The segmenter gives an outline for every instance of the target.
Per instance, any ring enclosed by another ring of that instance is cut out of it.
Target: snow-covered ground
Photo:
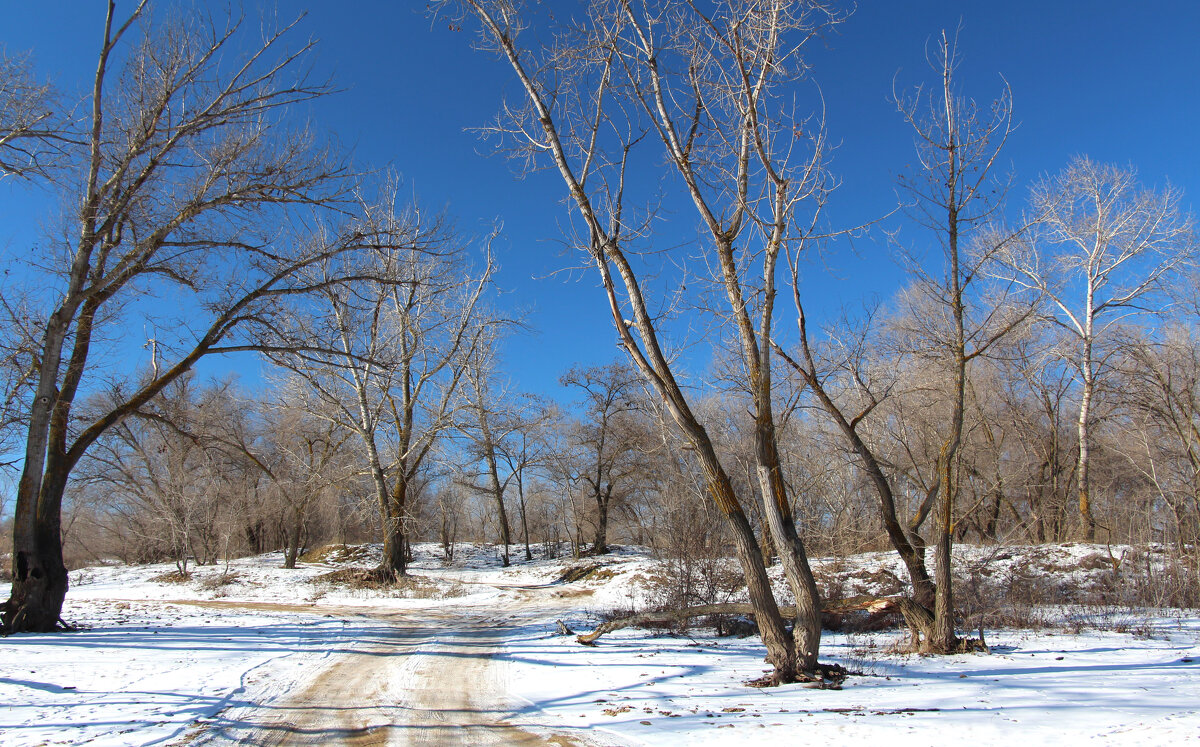
[[[437,648],[437,626],[467,622],[487,631],[489,670],[479,670],[507,692],[504,708],[490,717],[538,733],[556,732],[583,742],[617,745],[772,744],[791,739],[802,726],[806,740],[877,739],[900,744],[928,743],[946,731],[975,745],[1093,741],[1169,744],[1200,740],[1200,616],[1194,611],[1135,612],[1090,606],[1053,614],[1070,625],[985,631],[993,653],[931,658],[893,653],[903,636],[899,631],[824,635],[822,658],[857,672],[838,690],[817,690],[798,685],[756,690],[743,684],[764,672],[762,646],[755,638],[719,638],[702,629],[680,638],[631,629],[610,633],[591,648],[554,633],[556,620],[586,631],[608,610],[643,607],[655,594],[656,563],[630,547],[601,560],[538,560],[502,569],[491,547],[462,546],[453,564],[443,563],[436,546],[418,546],[413,581],[398,589],[350,588],[319,579],[325,574],[376,560],[368,550],[284,571],[278,553],[197,570],[187,582],[169,581],[172,565],[92,568],[74,572],[64,618],[85,628],[69,634],[11,636],[0,643],[0,745],[183,743],[311,685],[324,670],[353,653],[378,652],[410,615],[423,626],[421,646]],[[959,564],[977,585],[1060,584],[1064,603],[1110,590],[1113,567],[1130,549],[1076,545],[1038,548],[961,548]],[[823,585],[845,594],[887,592],[903,574],[892,555],[882,554],[817,563]],[[424,670],[395,655],[396,681],[410,682]],[[560,580],[570,570],[581,580]]]
[[[216,611],[199,607],[155,602],[112,602],[100,600],[73,600],[69,613],[74,620],[87,621],[88,629],[62,635],[14,635],[0,642],[0,745],[80,744],[117,746],[159,744],[182,738],[220,711],[269,692],[286,690],[370,630],[365,621],[349,621],[308,613],[228,609]]]
[[[761,646],[751,639],[668,639],[628,630],[607,635],[595,649],[584,649],[565,638],[528,638],[510,643],[509,655],[516,663],[514,691],[536,708],[552,713],[565,724],[600,729],[615,736],[617,744],[673,745],[780,744],[803,725],[805,738],[815,743],[928,744],[938,741],[935,735],[953,734],[956,744],[1008,745],[1017,737],[1031,744],[1075,744],[1087,739],[1116,744],[1169,744],[1200,739],[1200,625],[1193,619],[1160,619],[1150,640],[1105,631],[1074,635],[995,632],[991,639],[994,653],[937,658],[886,654],[896,635],[853,636],[826,634],[821,658],[863,673],[846,680],[841,691],[813,690],[797,686],[758,690],[741,684],[764,673]]]

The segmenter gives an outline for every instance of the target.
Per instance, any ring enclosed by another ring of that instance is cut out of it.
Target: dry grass
[[[311,579],[310,583],[320,586],[346,588],[361,591],[378,591],[390,596],[417,599],[438,599],[463,596],[466,592],[462,585],[455,583],[445,587],[418,576],[403,576],[391,581],[377,569],[359,568],[347,568],[319,575]]]
[[[583,564],[566,567],[553,583],[572,583],[584,581],[601,581],[608,580],[616,576],[615,572],[601,564]]]
[[[199,587],[204,590],[211,591],[221,590],[239,580],[238,574],[228,571],[221,573],[205,577],[199,580]]]
[[[396,584],[385,577],[374,569],[360,568],[347,568],[319,575],[311,579],[311,583],[342,587],[360,590],[377,590],[393,588]]]
[[[369,553],[368,547],[360,545],[328,544],[311,550],[299,556],[298,560],[307,563],[319,563],[342,564],[350,562],[365,560]]]
[[[192,573],[183,574],[178,569],[149,578],[149,580],[157,583],[180,584],[190,581]]]

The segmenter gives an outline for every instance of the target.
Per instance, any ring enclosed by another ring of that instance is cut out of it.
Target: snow
[[[845,737],[864,743],[931,744],[936,733],[954,733],[956,743],[979,745],[1010,744],[1016,734],[1034,744],[1074,743],[1095,738],[1107,744],[1145,743],[1149,734],[1160,745],[1200,739],[1200,652],[1197,620],[1159,620],[1151,640],[1105,632],[1071,635],[1021,633],[997,634],[992,653],[944,657],[897,656],[883,652],[897,641],[894,633],[869,637],[825,634],[822,659],[865,674],[849,678],[840,691],[804,689],[801,685],[755,690],[742,684],[764,673],[761,646],[751,639],[668,639],[626,629],[602,638],[597,648],[583,650],[569,639],[547,637],[519,639],[509,643],[516,693],[570,725],[604,730],[624,745],[762,745],[783,743],[803,724],[806,738],[825,745]]]
[[[836,691],[794,685],[757,690],[744,684],[764,673],[763,648],[755,638],[719,638],[702,629],[680,638],[642,630],[617,630],[588,648],[554,632],[557,619],[576,630],[589,630],[608,611],[644,607],[653,595],[657,563],[633,547],[599,559],[525,561],[517,550],[512,568],[501,568],[494,547],[460,545],[454,564],[443,563],[437,546],[418,546],[414,583],[401,590],[351,589],[321,581],[318,577],[348,566],[336,557],[285,571],[278,553],[198,569],[187,582],[165,582],[173,566],[106,566],[75,571],[64,617],[86,627],[70,634],[10,636],[0,644],[0,743],[7,745],[76,744],[108,745],[185,744],[204,733],[207,724],[247,713],[301,689],[340,657],[378,640],[383,625],[402,625],[405,614],[435,615],[438,620],[494,620],[503,642],[495,657],[514,706],[506,719],[519,726],[612,745],[754,745],[791,740],[802,726],[808,740],[878,739],[897,744],[926,744],[946,732],[973,745],[1097,741],[1114,744],[1175,744],[1200,740],[1200,615],[1195,611],[1146,611],[1081,604],[1110,589],[1114,562],[1153,564],[1154,552],[1086,545],[1027,548],[959,548],[958,564],[975,583],[1005,586],[1017,581],[1060,584],[1063,605],[1045,614],[1070,624],[1032,629],[986,630],[992,654],[932,657],[898,654],[902,633],[824,634],[821,659],[857,672]],[[877,592],[905,575],[893,554],[871,554],[815,563],[818,578],[848,594]],[[395,664],[397,683],[415,676],[399,655]],[[368,566],[378,558],[371,549],[353,561]],[[582,580],[559,581],[572,568]]]
[[[247,698],[286,688],[356,639],[361,624],[313,614],[263,611],[211,610],[176,604],[133,602],[82,601],[71,604],[72,617],[87,620],[90,628],[67,635],[15,635],[0,641],[0,714],[0,742],[8,746],[52,744],[127,745],[159,744],[180,737],[197,725]]]

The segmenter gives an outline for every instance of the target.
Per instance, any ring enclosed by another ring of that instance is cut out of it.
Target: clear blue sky
[[[895,207],[894,175],[911,162],[912,137],[889,101],[894,77],[905,86],[930,79],[923,55],[928,38],[961,23],[962,81],[965,92],[985,101],[999,90],[1001,73],[1012,86],[1019,129],[1005,153],[1017,180],[1017,203],[1030,179],[1059,169],[1075,154],[1136,166],[1147,184],[1175,183],[1194,206],[1200,193],[1200,2],[1114,2],[894,0],[860,3],[857,12],[813,55],[814,75],[826,98],[830,136],[840,144],[833,167],[843,183],[830,214],[845,225],[878,217]],[[508,348],[509,367],[521,388],[552,392],[557,376],[572,363],[604,363],[617,353],[604,301],[591,273],[573,281],[545,276],[573,260],[560,254],[561,186],[551,173],[515,180],[510,162],[486,155],[489,147],[466,128],[486,124],[496,111],[502,91],[515,96],[508,69],[493,57],[472,50],[473,36],[425,17],[423,1],[278,2],[281,18],[307,8],[302,32],[320,39],[318,68],[332,73],[343,92],[313,108],[313,120],[353,147],[360,161],[395,167],[426,208],[447,208],[465,232],[485,234],[494,221],[504,222],[500,283],[510,293],[504,300],[529,308],[536,334],[514,340]],[[35,3],[6,3],[0,39],[10,50],[32,49],[40,70],[68,89],[81,91],[93,67],[104,4],[77,0],[45,0]],[[880,236],[857,245],[858,254],[838,251],[825,259],[831,273],[814,266],[808,277],[810,305],[824,310],[855,304],[872,295],[890,296],[903,280]],[[36,199],[7,192],[0,210],[0,251],[18,252],[35,230]],[[244,0],[248,12],[277,5]],[[914,228],[902,232],[912,243],[921,240]]]

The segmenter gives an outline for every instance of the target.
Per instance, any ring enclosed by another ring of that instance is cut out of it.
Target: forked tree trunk
[[[57,384],[68,326],[66,321],[74,310],[63,307],[51,315],[41,345],[42,357],[37,388],[31,407],[23,470],[18,486],[14,513],[11,597],[3,604],[2,629],[4,633],[53,631],[60,619],[68,583],[67,573],[62,555],[61,530],[61,504],[69,468],[65,463],[66,418],[54,416],[62,395]]]
[[[810,674],[817,669],[821,635],[820,598],[803,543],[798,535],[783,481],[773,422],[770,411],[761,414],[756,424],[755,437],[756,455],[760,485],[764,500],[764,510],[784,571],[796,600],[796,614],[793,632],[797,669]]]
[[[772,679],[776,685],[795,681],[797,670],[796,648],[793,638],[789,634],[773,593],[768,575],[762,561],[760,548],[751,525],[737,501],[728,477],[721,466],[709,441],[705,438],[703,444],[697,444],[707,479],[710,496],[721,512],[732,530],[737,557],[747,584],[749,600],[755,612],[761,638],[767,650],[767,660],[774,668]]]
[[[13,574],[10,597],[3,607],[3,631],[7,633],[18,632],[52,632],[58,627],[68,586],[68,573],[63,561],[59,512],[65,482],[48,474],[43,482],[35,522],[17,520],[14,531]]]
[[[477,417],[483,441],[483,449],[488,472],[488,489],[495,503],[500,534],[500,541],[503,547],[502,566],[507,567],[511,565],[510,547],[512,543],[511,528],[504,500],[504,488],[499,478],[499,471],[496,450],[481,389],[476,385],[477,407]]]
[[[638,370],[663,401],[687,442],[697,452],[709,496],[724,516],[733,534],[736,549],[769,661],[774,668],[773,680],[778,683],[795,681],[795,648],[776,603],[755,534],[737,499],[707,432],[692,412],[658,340],[654,317],[649,313],[638,278],[622,248],[621,191],[607,195],[615,198],[613,222],[601,220],[584,185],[576,174],[544,91],[526,69],[514,39],[483,3],[471,0],[468,4],[508,60],[526,92],[545,137],[546,146],[582,219],[588,224],[589,250],[600,274],[618,337]],[[615,268],[625,292],[624,300],[617,293],[611,269]],[[506,7],[499,8],[499,18],[505,21],[511,18]],[[633,318],[627,323],[626,304]],[[641,338],[641,346],[634,337],[634,329]],[[625,175],[622,160],[621,185]]]

